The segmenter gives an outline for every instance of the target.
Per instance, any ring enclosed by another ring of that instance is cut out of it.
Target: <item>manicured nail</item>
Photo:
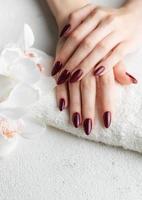
[[[64,70],[59,77],[57,83],[58,85],[62,84],[66,81],[67,81],[70,76],[70,72],[68,70]]]
[[[70,24],[66,24],[68,25],[65,25],[60,34],[60,38],[61,37],[71,29],[71,25]]]
[[[88,118],[84,120],[83,124],[84,130],[87,136],[88,135],[91,133],[92,127],[92,120],[89,118]]]
[[[77,128],[80,126],[81,120],[80,114],[77,112],[73,114],[72,117],[72,121],[76,129]]]
[[[94,75],[97,76],[101,75],[102,73],[105,69],[105,67],[104,66],[100,66],[99,68],[94,71]]]
[[[62,111],[65,109],[65,99],[61,98],[59,102],[59,110]]]
[[[62,68],[63,65],[62,64],[60,61],[58,61],[54,64],[51,74],[52,76],[56,75]]]
[[[137,79],[133,77],[133,76],[126,72],[126,75],[130,77],[132,81],[132,83],[137,84],[139,82],[136,80]]]
[[[104,122],[104,126],[107,128],[109,128],[109,127],[111,123],[111,113],[112,112],[108,111],[104,113],[103,118]]]
[[[70,79],[70,83],[76,82],[82,75],[83,73],[84,72],[80,69],[79,69],[75,71],[72,75]]]

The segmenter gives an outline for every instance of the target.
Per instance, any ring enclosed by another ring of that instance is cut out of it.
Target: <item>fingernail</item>
[[[61,98],[59,102],[59,110],[62,111],[65,109],[65,99]]]
[[[80,116],[81,115],[77,112],[73,114],[72,117],[72,121],[76,129],[77,128],[80,126],[81,119]]]
[[[70,72],[68,70],[64,70],[59,77],[57,83],[59,85],[64,83],[70,76]]]
[[[75,71],[72,75],[70,79],[70,83],[76,82],[82,75],[83,73],[84,72],[80,69],[79,69]]]
[[[92,127],[92,120],[89,118],[88,118],[84,120],[83,124],[84,130],[87,136],[88,135],[91,133]]]
[[[60,34],[60,38],[61,37],[71,29],[71,25],[70,24],[66,24],[68,25],[65,25]]]
[[[54,64],[51,74],[52,76],[56,75],[62,68],[62,63],[59,61],[58,61]]]
[[[133,76],[126,72],[126,75],[130,77],[132,81],[132,83],[137,84],[139,82],[136,80],[137,79],[133,77]]]
[[[104,122],[104,126],[107,128],[109,128],[109,127],[111,123],[111,113],[112,112],[108,111],[104,113],[103,118]]]
[[[94,71],[94,75],[97,76],[101,75],[102,73],[105,69],[105,67],[104,66],[100,66],[99,68]]]

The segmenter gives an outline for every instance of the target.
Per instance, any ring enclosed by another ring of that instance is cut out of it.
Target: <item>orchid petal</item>
[[[6,99],[9,95],[11,91],[14,87],[16,83],[15,82],[14,80],[6,76],[2,75],[0,75],[0,102],[5,101],[3,100],[7,100]]]
[[[10,94],[8,99],[7,102],[6,102],[9,107],[25,107],[29,106],[33,104],[37,101],[39,100],[39,92],[30,86],[26,84],[23,84],[19,83],[19,84],[15,86],[15,87]]]
[[[22,51],[18,48],[6,48],[2,51],[1,56],[5,62],[5,64],[9,66],[10,65],[16,62],[22,55]]]
[[[47,77],[43,75],[42,75],[40,80],[35,84],[35,88],[36,87],[41,91],[41,95],[47,95],[48,91],[53,90],[56,86],[57,85],[55,79],[52,77]]]
[[[17,120],[17,121],[9,119],[6,117],[2,115],[0,115],[0,156],[2,157],[8,154],[12,151],[13,151],[16,146],[18,137],[18,130],[20,134],[20,132],[22,128],[22,120]]]
[[[35,40],[34,35],[32,30],[28,24],[25,24],[24,27],[24,36],[25,50],[30,48],[31,46],[32,48],[32,44],[33,45]]]
[[[0,136],[0,156],[1,158],[7,156],[9,154],[16,148],[18,140],[18,136],[12,137],[14,138],[6,139],[1,135]]]
[[[33,45],[35,40],[34,35],[32,30],[28,24],[25,24],[24,27],[24,31],[23,32],[19,38],[18,42],[17,43],[20,48],[24,50],[22,51],[25,51],[29,49]]]
[[[33,55],[35,55],[32,59],[35,61],[33,62],[37,62],[35,63],[41,65],[43,69],[43,73],[47,76],[50,76],[51,74],[51,69],[53,62],[53,58],[45,53],[45,52],[39,50],[35,48],[31,48],[30,47],[29,52],[33,53]]]
[[[10,67],[9,72],[10,70],[10,75],[19,81],[26,82],[24,83],[32,84],[36,82],[40,79],[40,72],[36,66],[34,62],[26,58],[21,58],[23,59],[19,59],[19,61],[15,63],[15,64]]]
[[[7,75],[8,74],[7,65],[5,60],[1,55],[0,57],[0,74],[3,75]]]

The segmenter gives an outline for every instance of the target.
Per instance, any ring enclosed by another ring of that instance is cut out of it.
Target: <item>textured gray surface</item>
[[[91,199],[100,200],[140,200],[142,195],[142,174],[141,170],[142,166],[142,156],[136,153],[128,152],[117,148],[113,148],[80,139],[48,127],[47,133],[37,140],[20,140],[19,145],[16,151],[6,159],[0,161],[0,200],[48,200],[46,199],[55,200],[93,200]],[[16,40],[23,27],[24,22],[29,23],[35,31],[36,39],[36,46],[52,54],[54,51],[56,40],[56,29],[49,13],[45,14],[38,0],[6,0],[0,2],[0,36],[1,34],[0,47],[1,47],[7,42]],[[101,3],[114,5],[122,3],[115,0],[100,0]]]

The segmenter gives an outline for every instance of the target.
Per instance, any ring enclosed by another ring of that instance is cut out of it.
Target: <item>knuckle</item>
[[[90,13],[90,17],[94,17],[96,14],[96,8]]]
[[[74,108],[78,108],[80,104],[80,100],[77,98],[75,98],[71,97],[71,108],[73,109]]]
[[[70,38],[71,36],[71,40],[76,42],[80,41],[80,35],[77,31],[75,31],[72,33],[71,34]]]
[[[95,14],[98,16],[104,16],[105,12],[103,8],[98,6],[98,7],[95,8]]]
[[[108,15],[106,19],[108,23],[110,23],[114,21],[115,21],[115,16],[113,15]]]
[[[76,12],[72,12],[69,16],[69,21],[73,22],[77,20],[76,19],[78,18],[78,16]]]
[[[117,25],[119,21],[119,17],[118,17],[113,14],[111,14],[107,16],[105,23],[108,24],[115,26]]]
[[[114,81],[110,76],[103,75],[101,79],[101,82],[102,86],[111,85],[115,82]]]
[[[95,15],[101,12],[100,6],[99,8],[97,5],[97,7],[93,9],[93,10],[90,14],[91,17],[97,16]]]
[[[122,58],[125,54],[125,52],[123,48],[121,47],[119,47],[115,49],[114,52],[115,56],[119,57],[117,58]]]
[[[87,49],[91,49],[93,46],[92,40],[88,38],[86,38],[83,42],[82,47],[83,45],[83,48]]]
[[[92,87],[93,89],[94,87],[95,81],[94,77],[90,78],[92,77],[86,77],[88,78],[83,78],[81,81],[81,90],[84,91],[82,90],[86,90],[90,91]]]
[[[88,88],[88,83],[90,82],[86,79],[82,79],[81,82],[81,88],[82,92],[83,90]]]
[[[106,44],[103,42],[99,42],[101,43],[97,44],[96,49],[101,52],[104,51],[106,51]]]

